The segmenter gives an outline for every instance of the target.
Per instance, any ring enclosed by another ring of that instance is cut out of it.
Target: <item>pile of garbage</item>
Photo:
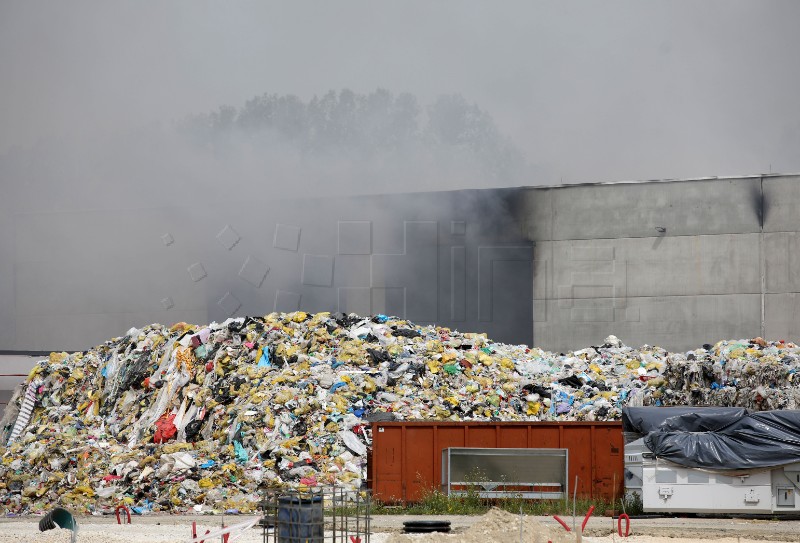
[[[234,319],[202,326],[179,323],[169,327],[156,324],[136,329],[85,352],[55,353],[37,364],[8,407],[0,431],[0,512],[38,513],[55,504],[80,512],[101,512],[122,503],[136,512],[221,510],[249,512],[258,508],[259,489],[286,486],[301,488],[332,484],[359,490],[365,481],[371,422],[393,420],[618,420],[624,405],[726,405],[768,409],[797,407],[797,395],[790,386],[800,361],[800,350],[795,344],[760,340],[725,341],[685,353],[670,353],[657,347],[630,348],[612,335],[603,344],[562,355],[520,345],[495,344],[484,334],[460,332],[379,315],[369,318],[340,314],[298,312]]]

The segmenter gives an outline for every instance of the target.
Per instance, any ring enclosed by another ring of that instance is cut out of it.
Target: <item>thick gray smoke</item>
[[[71,198],[90,198],[99,187],[126,197],[124,186],[138,182],[124,175],[142,160],[171,183],[210,183],[196,172],[233,179],[182,148],[182,142],[165,142],[145,134],[154,124],[214,110],[223,103],[239,107],[265,91],[280,96],[296,95],[304,105],[332,90],[350,89],[365,97],[380,87],[418,97],[418,107],[434,104],[438,96],[459,93],[493,117],[500,133],[510,138],[534,167],[527,170],[525,184],[727,175],[800,170],[800,115],[795,96],[800,70],[792,55],[800,46],[795,24],[800,18],[800,3],[788,1],[635,2],[572,3],[455,1],[378,4],[349,1],[330,5],[272,2],[222,4],[181,0],[167,3],[9,0],[0,4],[0,156],[43,145],[49,153],[21,159],[49,162],[34,174],[46,199],[51,190]],[[98,143],[129,136],[132,130],[183,165],[175,170],[138,144],[121,155],[113,150],[95,170],[83,159],[98,152]],[[470,168],[471,177],[438,178],[436,188],[442,190],[475,186],[484,180]],[[418,175],[419,165],[409,162],[385,168],[408,180]],[[324,165],[329,185],[349,177],[348,167]],[[80,180],[67,190],[53,186],[70,175]],[[3,174],[3,188],[29,181]],[[240,168],[248,158],[246,146],[233,154]],[[266,181],[287,180],[285,172],[279,170]],[[67,156],[67,165],[48,156]]]
[[[5,0],[0,11],[0,349],[82,347],[144,322],[203,321],[238,312],[267,313],[287,292],[305,308],[337,307],[336,289],[383,289],[366,263],[357,275],[338,263],[404,253],[405,221],[437,222],[419,244],[437,244],[471,271],[478,268],[460,257],[459,248],[518,243],[501,218],[515,205],[513,195],[493,201],[483,192],[451,214],[441,197],[385,198],[383,204],[393,215],[351,206],[332,210],[333,196],[380,194],[564,183],[800,171],[800,109],[797,104],[800,3],[789,1],[640,2],[632,0],[596,3],[460,0],[385,3],[215,2],[180,0],[168,3]],[[341,253],[339,224],[368,240],[351,255]],[[229,225],[241,239],[231,248],[218,240]],[[334,278],[309,280],[306,268]],[[292,243],[278,243],[279,233],[295,233]],[[463,311],[470,319],[478,316],[468,299]],[[221,304],[229,292],[243,304]],[[412,263],[405,265],[409,276],[419,276]],[[503,273],[519,275],[515,262]],[[279,200],[298,197],[290,207]]]
[[[395,95],[384,89],[361,95],[346,89],[326,93],[305,102],[293,95],[262,94],[247,101],[241,107],[223,106],[212,112],[191,115],[173,123],[156,123],[106,138],[86,140],[63,137],[42,142],[26,150],[10,152],[0,159],[0,172],[6,180],[29,180],[10,184],[7,195],[16,210],[61,211],[72,209],[125,208],[183,205],[207,205],[269,199],[435,191],[444,188],[491,188],[523,185],[530,170],[518,148],[500,132],[489,114],[457,94],[440,96],[426,106],[410,93]]]
[[[215,159],[230,166],[233,176],[250,177],[249,170],[256,175],[252,185],[268,184],[277,168],[290,167],[294,173],[280,172],[283,177],[300,182],[286,191],[299,195],[323,193],[365,194],[439,190],[439,180],[448,180],[460,188],[498,187],[522,184],[525,179],[525,163],[519,150],[500,133],[490,115],[459,95],[441,95],[431,105],[423,106],[413,94],[405,93],[396,96],[383,89],[361,95],[346,89],[339,92],[331,91],[306,103],[292,95],[265,94],[249,100],[240,108],[225,106],[210,114],[192,116],[178,124],[178,132],[194,143],[195,151],[213,153]]]

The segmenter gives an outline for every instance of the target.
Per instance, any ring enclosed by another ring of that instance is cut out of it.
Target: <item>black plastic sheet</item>
[[[759,469],[778,467],[800,461],[800,410],[781,410],[749,413],[743,409],[710,408],[706,409],[693,408],[691,412],[680,414],[675,410],[671,417],[660,408],[632,408],[639,412],[631,413],[626,409],[622,413],[632,425],[638,420],[639,428],[652,424],[660,417],[664,417],[661,423],[647,433],[643,441],[656,457],[687,467],[708,469],[717,471]]]
[[[623,431],[638,433],[644,435],[656,430],[663,424],[673,418],[694,414],[705,421],[707,426],[711,420],[718,417],[729,422],[731,417],[738,418],[747,414],[747,409],[736,407],[711,407],[679,406],[677,407],[625,407],[622,412]],[[683,418],[678,427],[685,427],[692,418]]]

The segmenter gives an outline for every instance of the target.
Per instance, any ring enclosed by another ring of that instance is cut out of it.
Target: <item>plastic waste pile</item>
[[[369,318],[339,314],[297,312],[235,319],[202,327],[186,324],[145,326],[82,353],[55,353],[38,363],[9,405],[0,432],[0,512],[38,513],[56,504],[80,512],[103,512],[123,503],[139,514],[149,511],[256,511],[260,489],[287,486],[301,488],[332,484],[359,490],[364,482],[371,438],[369,422],[392,420],[618,420],[624,405],[679,405],[707,403],[795,407],[794,394],[780,389],[792,381],[800,352],[794,344],[753,341],[726,342],[678,355],[656,347],[630,348],[611,335],[604,344],[564,354],[493,342],[484,334],[460,332],[379,315]]]
[[[758,337],[750,340],[723,341],[684,353],[675,353],[668,356],[664,373],[648,383],[653,390],[646,405],[683,405],[741,407],[757,410],[800,409],[800,379],[796,375],[800,368],[800,348],[795,344],[781,340],[770,342]]]

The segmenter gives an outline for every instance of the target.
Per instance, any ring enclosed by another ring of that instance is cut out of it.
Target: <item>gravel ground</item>
[[[632,536],[624,541],[634,543],[679,543],[714,539],[721,543],[764,541],[800,542],[800,521],[787,521],[705,518],[661,518],[657,519],[633,519],[632,524]],[[183,516],[151,515],[142,517],[134,517],[131,525],[117,525],[114,517],[78,517],[79,529],[77,541],[83,543],[189,542],[192,520],[196,521],[201,530],[218,528],[222,519],[218,516]],[[391,515],[373,517],[371,543],[391,543],[403,541],[468,541],[470,527],[480,521],[481,517],[452,515],[436,517]],[[69,541],[71,532],[59,529],[43,532],[38,531],[39,517],[0,518],[0,543],[64,543]],[[405,520],[450,520],[453,531],[451,537],[444,538],[440,535],[433,539],[422,536],[399,537]],[[587,526],[585,542],[611,542],[620,540],[620,536],[612,535],[612,522],[611,518],[593,517]],[[261,528],[252,528],[237,540],[244,543],[262,543]],[[526,517],[526,523],[536,521],[546,526],[558,528],[552,517]],[[228,516],[225,523],[234,524],[252,518],[246,516]],[[570,525],[572,519],[565,519]]]
[[[704,539],[718,539],[726,537],[739,537],[757,540],[800,542],[800,521],[790,520],[737,519],[725,518],[688,518],[665,517],[661,518],[635,519],[631,521],[631,534],[654,536],[662,536],[672,538],[687,538],[691,540]],[[450,520],[454,531],[466,529],[478,520],[480,516],[418,516],[388,515],[373,517],[372,524],[376,531],[397,532],[402,530],[403,522],[409,520]],[[586,532],[588,536],[604,536],[616,531],[616,521],[608,517],[592,517],[587,525]],[[545,525],[558,525],[551,517],[532,517]],[[564,518],[568,525],[572,526],[572,519]],[[580,524],[583,518],[579,518],[576,523]]]

